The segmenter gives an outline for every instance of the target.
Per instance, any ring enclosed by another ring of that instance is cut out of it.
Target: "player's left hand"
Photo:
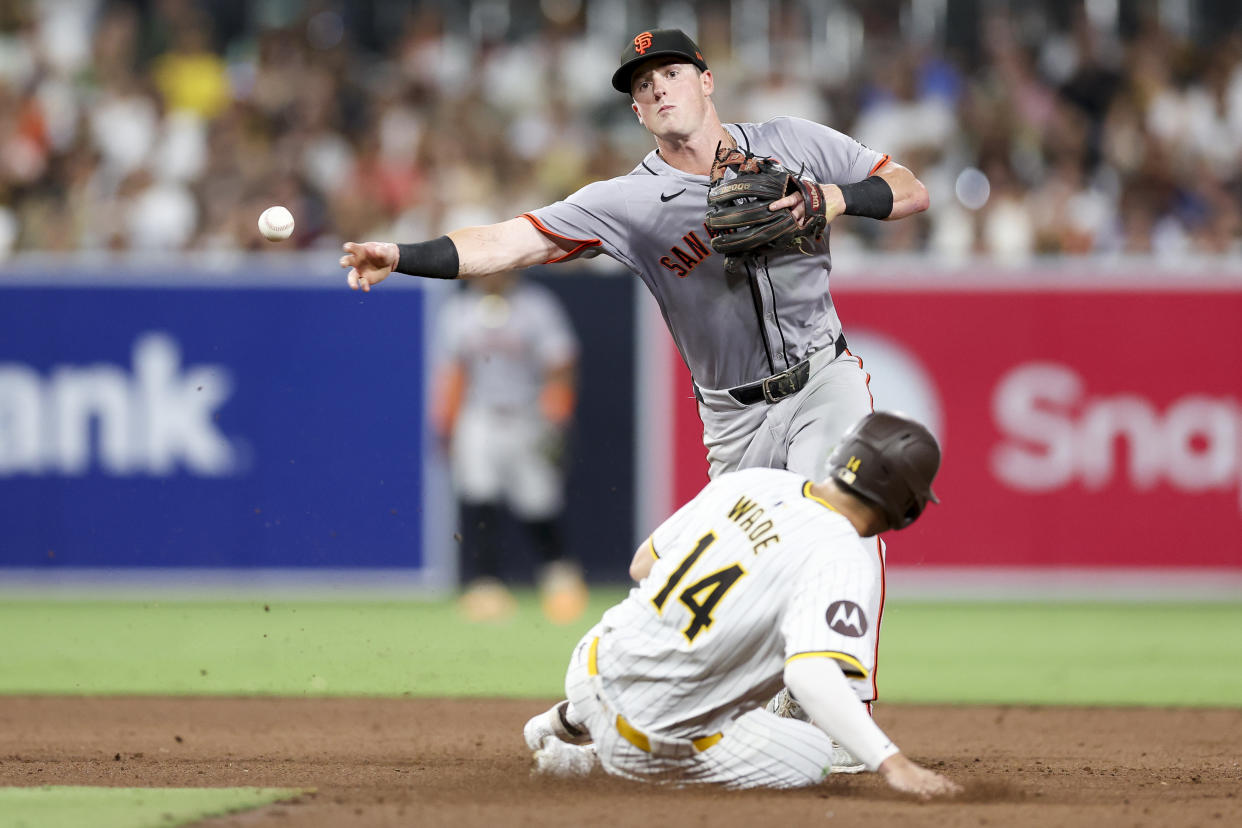
[[[888,784],[896,790],[913,794],[924,801],[936,796],[949,796],[960,793],[963,789],[960,785],[936,772],[921,766],[910,760],[900,752],[887,758],[880,764],[878,771]]]
[[[551,465],[558,468],[566,468],[568,459],[568,439],[567,428],[547,422],[538,443],[538,453]]]

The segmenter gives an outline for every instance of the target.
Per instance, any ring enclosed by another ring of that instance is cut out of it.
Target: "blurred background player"
[[[564,502],[566,436],[576,403],[575,376],[579,344],[567,315],[553,293],[511,271],[478,280],[449,299],[440,313],[438,343],[445,349],[435,385],[433,424],[449,457],[452,480],[459,503],[461,546],[459,569],[465,588],[460,600],[463,612],[472,620],[503,619],[515,609],[515,600],[504,583],[504,560],[515,539],[507,531],[506,510],[525,533],[539,560],[538,580],[545,614],[555,623],[570,623],[584,611],[588,594],[578,564],[564,558],[561,518]]]

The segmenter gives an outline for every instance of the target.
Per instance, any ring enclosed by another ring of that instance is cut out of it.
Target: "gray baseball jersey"
[[[564,309],[553,293],[542,286],[521,279],[499,294],[471,288],[456,293],[440,311],[437,341],[444,346],[444,358],[462,363],[467,383],[450,450],[453,485],[458,497],[469,503],[506,503],[523,520],[546,520],[560,512],[564,499],[564,468],[548,451],[552,429],[537,404],[548,371],[576,359],[580,345]]]
[[[807,255],[794,251],[759,260],[756,265],[726,276],[723,256],[713,252],[704,224],[708,178],[673,168],[654,150],[628,175],[590,184],[563,200],[525,214],[541,231],[576,243],[576,247],[554,262],[604,252],[639,275],[657,300],[673,338],[696,383],[704,389],[727,389],[782,372],[816,351],[831,347],[842,328],[827,287],[831,264],[827,232]],[[777,157],[784,165],[822,183],[847,184],[865,179],[889,158],[830,128],[800,118],[781,117],[765,122],[724,125],[740,147],[758,155]]]
[[[808,480],[789,471],[755,468],[720,476],[652,533],[651,540],[657,558],[650,573],[623,602],[605,613],[598,628],[597,667],[605,696],[629,722],[647,732],[675,738],[694,738],[720,729],[741,714],[761,706],[781,687],[785,663],[799,657],[830,657],[840,664],[862,702],[874,699],[873,678],[883,590],[883,558],[878,539],[860,538],[849,521],[825,502],[811,495]]]
[[[461,291],[448,300],[438,317],[439,329],[436,341],[444,346],[444,357],[463,363],[468,381],[463,406],[524,410],[534,410],[548,370],[576,359],[579,343],[560,303],[547,288],[521,279],[503,293],[488,293],[472,288]]]

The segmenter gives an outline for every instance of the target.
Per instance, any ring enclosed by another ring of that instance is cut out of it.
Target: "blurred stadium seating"
[[[621,45],[638,27],[679,26],[697,37],[718,79],[717,104],[724,120],[761,120],[776,113],[800,115],[838,127],[914,168],[932,191],[932,210],[917,219],[892,225],[858,222],[834,231],[834,247],[1022,260],[1042,254],[1153,254],[1159,257],[1237,253],[1242,232],[1242,6],[1222,0],[1103,0],[981,3],[974,0],[734,0],[730,2],[574,0],[474,0],[426,2],[387,0],[13,0],[0,5],[0,257],[35,251],[241,251],[264,247],[253,220],[270,203],[286,203],[300,220],[296,244],[317,250],[351,237],[422,238],[459,226],[496,220],[561,198],[586,182],[627,172],[651,145],[607,80]]]

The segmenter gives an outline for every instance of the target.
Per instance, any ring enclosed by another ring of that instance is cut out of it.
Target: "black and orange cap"
[[[691,38],[679,29],[656,29],[641,32],[627,42],[621,53],[621,64],[612,77],[612,84],[615,89],[626,94],[631,94],[632,73],[638,64],[656,57],[671,56],[683,57],[705,72],[708,67],[698,47]]]

